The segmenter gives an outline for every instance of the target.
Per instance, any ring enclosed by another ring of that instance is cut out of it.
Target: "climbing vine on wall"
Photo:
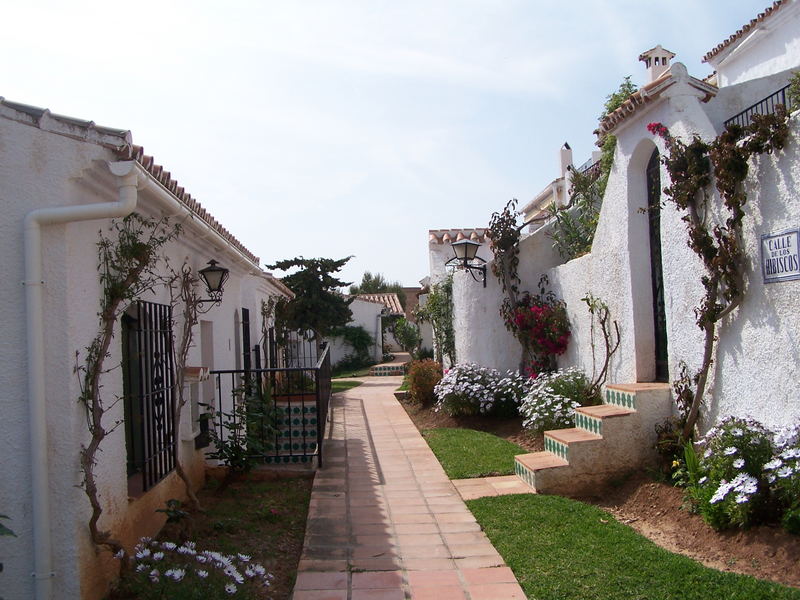
[[[456,365],[455,339],[453,321],[452,286],[452,276],[437,284],[434,284],[424,305],[417,306],[415,315],[420,322],[426,321],[430,323],[432,327],[438,362],[442,363],[442,357],[447,357],[451,365]]]
[[[91,438],[88,445],[82,446],[80,453],[80,466],[82,474],[82,486],[89,500],[92,510],[88,525],[92,541],[96,546],[103,546],[115,553],[124,552],[122,544],[111,537],[110,532],[98,529],[98,521],[103,511],[100,502],[94,472],[98,453],[105,438],[120,425],[121,421],[108,424],[104,418],[109,410],[118,402],[120,398],[108,399],[103,396],[101,379],[106,370],[105,365],[116,324],[127,302],[132,301],[161,281],[155,270],[159,260],[159,251],[165,244],[178,235],[180,225],[170,226],[167,219],[155,220],[134,213],[119,221],[113,221],[108,236],[101,231],[98,245],[100,278],[102,290],[98,333],[86,348],[83,357],[77,352],[75,372],[80,376],[81,391],[79,401],[85,406],[87,425]]]
[[[674,137],[662,123],[649,123],[647,129],[664,140],[668,152],[661,158],[671,178],[671,185],[663,190],[666,196],[684,213],[682,217],[688,231],[688,245],[705,265],[705,274],[700,278],[705,292],[695,312],[697,325],[704,333],[704,349],[701,367],[691,378],[694,390],[682,385],[682,397],[691,401],[683,427],[682,436],[688,440],[693,433],[703,399],[717,339],[717,324],[741,304],[744,292],[745,256],[742,241],[742,225],[746,196],[743,185],[749,171],[749,160],[754,155],[773,152],[782,148],[788,135],[788,116],[784,106],[778,105],[776,113],[769,115],[753,115],[751,124],[745,126],[731,125],[713,141],[705,142],[696,135],[687,143]],[[709,188],[713,178],[726,212],[719,223],[708,216],[710,195]]]
[[[526,372],[532,375],[555,368],[555,356],[565,352],[570,336],[570,330],[564,303],[556,298],[552,292],[546,290],[547,279],[544,275],[539,282],[539,294],[533,295],[526,291],[520,293],[518,272],[519,260],[519,247],[521,227],[517,222],[516,199],[511,199],[503,210],[492,214],[489,229],[494,257],[491,267],[505,294],[500,309],[506,328],[518,339],[522,347],[522,355],[520,363],[520,372]]]

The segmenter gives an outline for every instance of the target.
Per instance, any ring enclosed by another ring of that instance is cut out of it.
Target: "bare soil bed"
[[[577,498],[603,508],[661,547],[690,557],[705,565],[719,570],[745,574],[800,588],[800,536],[788,534],[776,526],[761,526],[742,531],[717,532],[705,523],[700,516],[692,513],[684,506],[682,490],[662,482],[655,481],[646,474],[635,474],[621,482],[598,491],[597,495]],[[418,429],[446,428],[469,428],[488,432],[518,444],[532,452],[543,449],[542,436],[532,436],[521,428],[521,419],[495,419],[478,417],[456,418],[405,401],[404,407]]]

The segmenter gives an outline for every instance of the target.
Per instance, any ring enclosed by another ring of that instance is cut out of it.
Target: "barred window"
[[[135,496],[147,491],[174,469],[175,459],[173,411],[174,407],[174,360],[172,344],[172,315],[170,306],[141,301],[137,301],[128,308],[122,318],[123,373],[125,433],[127,454],[127,467],[129,494]]]

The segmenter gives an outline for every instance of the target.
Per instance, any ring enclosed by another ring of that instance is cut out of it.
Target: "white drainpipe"
[[[27,214],[24,220],[24,234],[27,344],[28,366],[28,387],[30,414],[30,429],[34,562],[33,578],[36,600],[52,600],[52,578],[53,580],[51,530],[49,497],[48,448],[46,414],[44,342],[43,291],[41,226],[126,216],[135,210],[137,202],[137,174],[134,161],[109,163],[110,171],[119,178],[119,201],[113,202],[36,209]]]

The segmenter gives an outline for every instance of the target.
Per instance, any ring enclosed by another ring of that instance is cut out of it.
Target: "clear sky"
[[[594,147],[594,129],[605,98],[628,74],[640,85],[646,76],[637,55],[660,43],[699,78],[711,73],[701,57],[772,3],[768,0],[571,0],[427,0],[145,1],[42,1],[4,3],[0,30],[0,96],[111,127],[131,129],[133,139],[266,264],[281,258],[355,255],[343,272],[347,281],[359,281],[365,269],[411,286],[428,273],[427,234],[428,229],[487,226],[491,214],[515,196],[523,205],[558,175],[558,148],[568,140],[577,165],[585,161]]]

